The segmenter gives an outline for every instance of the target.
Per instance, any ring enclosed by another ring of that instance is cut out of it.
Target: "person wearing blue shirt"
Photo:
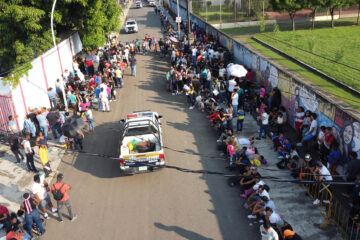
[[[335,143],[331,145],[331,150],[328,156],[328,160],[327,165],[329,169],[331,174],[336,174],[336,169],[341,163],[341,153],[339,149],[339,145],[337,143]]]
[[[94,88],[94,93],[97,100],[98,106],[98,111],[102,111],[102,104],[100,98],[100,94],[101,90],[99,86],[100,85],[96,85],[95,90]]]
[[[101,84],[101,80],[100,76],[97,76],[94,80],[96,84],[100,85]]]

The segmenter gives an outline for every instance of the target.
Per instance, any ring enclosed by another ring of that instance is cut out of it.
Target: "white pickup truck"
[[[125,175],[129,175],[137,173],[152,171],[165,166],[165,162],[162,137],[161,132],[161,125],[160,120],[162,117],[157,112],[145,111],[138,112],[135,112],[126,116],[127,119],[121,120],[124,124],[123,134],[120,143],[120,155],[119,159],[120,169]]]

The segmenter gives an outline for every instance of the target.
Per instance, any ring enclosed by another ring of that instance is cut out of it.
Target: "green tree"
[[[353,0],[324,0],[324,6],[329,9],[329,10],[331,17],[331,27],[333,28],[335,27],[334,22],[334,13],[336,9],[343,8],[348,6],[354,2]]]
[[[305,5],[305,2],[302,0],[270,0],[270,3],[275,11],[283,12],[287,12],[289,15],[292,22],[292,28],[294,32],[295,30],[295,18],[296,12],[303,9]]]
[[[7,75],[5,80],[10,81],[13,85],[17,84],[21,76],[26,73],[31,67],[31,61],[36,57],[52,47],[53,43],[50,27],[50,19],[53,0],[0,0],[0,62],[3,69]],[[78,31],[82,39],[83,45],[86,50],[92,50],[104,44],[106,40],[106,33],[119,30],[121,9],[117,4],[115,0],[58,0],[54,14],[54,28],[56,36],[67,35],[73,31]],[[55,40],[59,41],[60,37]]]
[[[26,5],[21,1],[0,1],[0,48],[1,64],[4,69],[9,70],[19,66],[21,67],[15,71],[12,71],[5,80],[10,80],[14,86],[17,84],[19,79],[18,76],[21,75],[31,68],[30,61],[34,59],[39,54],[50,48],[52,46],[51,41],[51,35],[50,31],[42,26],[41,21],[46,14],[42,9],[35,8],[30,5]]]
[[[317,9],[318,9],[324,6],[324,0],[307,0],[305,4],[306,4],[306,8],[311,9],[312,11],[311,15],[312,19],[312,29],[315,29],[315,23],[316,13]]]

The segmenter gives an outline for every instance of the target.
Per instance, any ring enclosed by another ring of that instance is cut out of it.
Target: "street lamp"
[[[54,0],[52,7],[51,16],[51,31],[52,33],[53,43],[56,50],[57,46],[55,36],[53,24],[53,20],[54,12],[57,0]],[[61,80],[62,82],[62,89],[61,87],[63,98],[64,104],[66,109],[68,108],[67,101],[66,102],[66,97],[64,88],[63,79]]]

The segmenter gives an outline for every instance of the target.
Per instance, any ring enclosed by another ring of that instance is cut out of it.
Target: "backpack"
[[[65,194],[61,193],[61,190],[64,185],[64,182],[61,187],[58,189],[55,188],[55,184],[53,184],[54,189],[56,189],[52,192],[53,194],[53,196],[56,201],[59,201],[63,199],[64,195]]]

